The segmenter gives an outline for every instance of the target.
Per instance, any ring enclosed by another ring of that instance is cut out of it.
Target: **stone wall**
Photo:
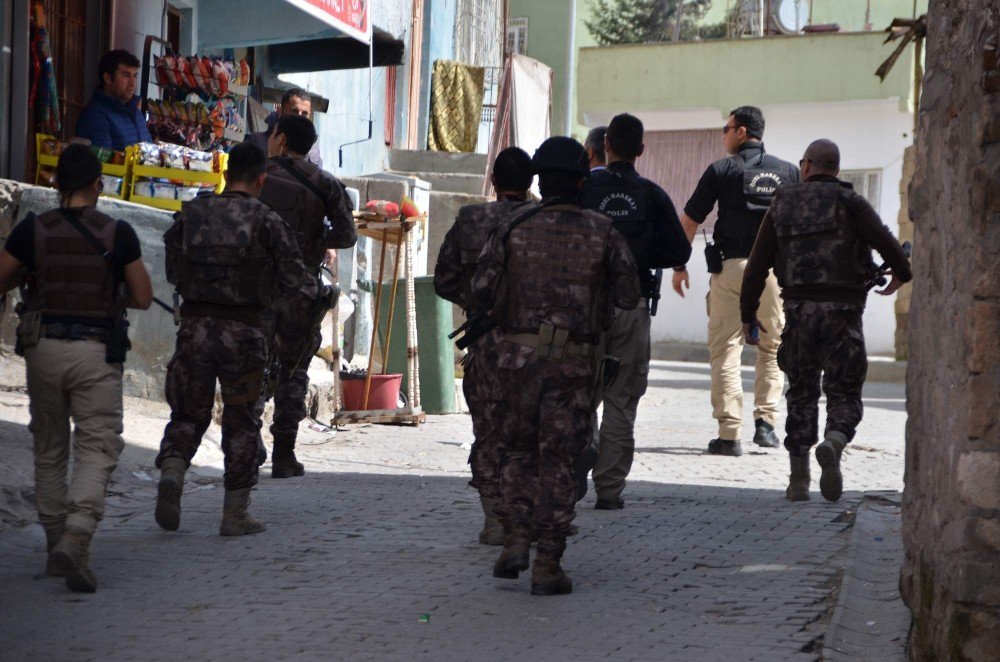
[[[908,190],[916,168],[916,147],[910,146],[904,152],[902,176],[900,183],[901,206],[898,221],[898,237],[900,242],[913,241],[914,235],[914,224],[910,217]],[[912,283],[904,285],[897,293],[895,303],[896,328],[895,333],[895,354],[897,360],[907,360],[909,355],[908,333],[909,329],[909,314],[912,295]]]
[[[909,327],[908,419],[903,531],[906,554],[899,587],[914,616],[909,655],[915,660],[1000,660],[1000,110],[1000,5],[994,0],[954,0],[930,4],[925,89],[920,113],[915,176],[910,189],[911,214],[915,224],[915,277]]]

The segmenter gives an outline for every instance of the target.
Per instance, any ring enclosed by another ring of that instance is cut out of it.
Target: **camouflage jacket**
[[[199,197],[186,203],[164,235],[167,280],[182,292],[197,292],[206,295],[193,297],[184,303],[208,303],[265,307],[275,298],[293,310],[305,309],[316,294],[316,282],[308,274],[301,260],[298,245],[284,221],[264,203],[242,192],[228,192]],[[241,254],[249,259],[240,261]]]
[[[769,270],[774,269],[786,301],[798,300],[836,302],[862,307],[867,299],[866,280],[875,267],[871,254],[872,249],[877,250],[903,283],[912,279],[911,269],[899,243],[868,202],[847,183],[830,176],[813,176],[805,183],[785,185],[778,190],[764,220],[745,269],[741,295],[741,316],[747,324],[753,321]]]
[[[434,272],[434,288],[439,296],[460,306],[467,314],[476,307],[471,284],[482,251],[491,233],[500,225],[510,220],[529,204],[526,199],[504,198],[494,202],[462,207],[453,225],[444,238]]]
[[[343,184],[329,173],[320,169],[307,159],[294,159],[287,157],[273,157],[268,164],[268,176],[296,183],[306,189],[303,221],[299,225],[296,233],[305,263],[310,267],[319,265],[323,260],[325,249],[350,248],[357,242],[357,234],[352,213],[353,207]],[[310,189],[302,185],[296,177],[288,171],[287,167],[293,168],[307,179],[325,196],[321,199]]]
[[[472,281],[473,292],[479,306],[490,312],[505,334],[537,333],[543,323],[568,330],[570,342],[595,344],[612,321],[614,308],[634,309],[641,300],[636,264],[623,236],[613,228],[611,219],[597,212],[585,210],[574,204],[557,204],[548,206],[514,227],[500,226],[488,241]],[[522,368],[533,356],[535,349],[505,340],[497,349],[501,368]]]

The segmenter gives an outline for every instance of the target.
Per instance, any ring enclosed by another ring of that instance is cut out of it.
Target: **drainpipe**
[[[570,9],[569,16],[569,48],[566,75],[566,82],[564,130],[563,135],[571,137],[573,126],[573,108],[576,74],[575,66],[576,62],[576,0],[568,0]]]
[[[373,52],[374,38],[373,27],[371,23],[370,4],[368,5],[369,37],[369,106],[368,134],[366,138],[342,144],[338,150],[338,167],[342,169],[344,164],[344,147],[355,145],[370,141],[373,137],[374,118],[373,93]]]

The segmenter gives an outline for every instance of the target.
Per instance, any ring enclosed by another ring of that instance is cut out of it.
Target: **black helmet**
[[[558,136],[545,140],[536,151],[532,159],[532,169],[534,173],[539,174],[550,171],[561,171],[573,173],[585,176],[589,173],[589,159],[586,151],[580,143],[570,137]]]

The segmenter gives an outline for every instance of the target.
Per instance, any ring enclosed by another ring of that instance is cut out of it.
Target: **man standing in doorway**
[[[742,106],[732,111],[723,130],[724,144],[730,156],[715,162],[707,168],[685,208],[681,221],[689,242],[693,240],[699,226],[718,202],[719,213],[713,236],[714,243],[706,247],[706,259],[711,277],[708,301],[708,340],[711,368],[711,397],[714,417],[719,423],[718,437],[709,441],[707,453],[740,457],[743,408],[741,356],[744,345],[739,305],[744,270],[763,218],[778,186],[799,181],[799,171],[794,165],[765,153],[762,141],[765,124],[761,109],[751,106]],[[762,336],[758,346],[755,378],[754,443],[765,448],[777,448],[780,442],[774,430],[784,379],[776,359],[780,340],[778,333]],[[784,321],[778,283],[772,272],[767,278],[757,314],[768,329],[782,329]],[[673,288],[682,298],[689,285],[689,278],[685,267],[675,268]]]

